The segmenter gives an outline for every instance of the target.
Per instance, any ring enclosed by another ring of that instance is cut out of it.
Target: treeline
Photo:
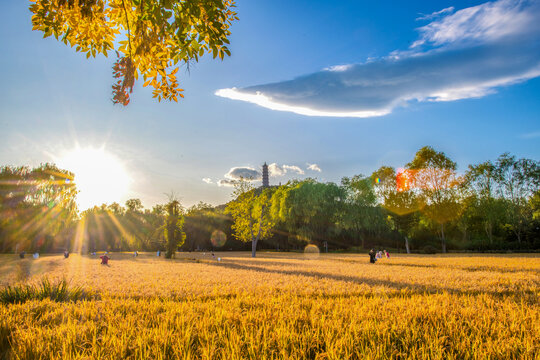
[[[231,240],[227,246],[236,250],[242,249],[243,243],[233,240],[230,233],[231,221],[223,212],[224,207],[218,208],[202,203],[187,209],[182,208],[178,201],[171,199],[166,203],[156,205],[150,209],[145,209],[139,199],[129,199],[123,207],[119,203],[105,204],[80,212],[76,205],[76,196],[77,192],[73,174],[68,171],[57,168],[54,164],[44,164],[36,168],[4,166],[0,168],[0,252],[60,252],[65,249],[85,253],[96,251],[145,251],[168,250],[168,238],[179,237],[173,243],[185,251],[212,249],[212,234],[218,230]],[[214,240],[220,248],[224,245],[221,237],[215,235]],[[178,230],[180,234],[173,234]]]
[[[417,152],[412,160],[400,170],[383,166],[368,176],[358,175],[343,178],[340,184],[320,182],[314,179],[295,180],[278,187],[252,188],[247,181],[238,183],[233,199],[229,204],[216,207],[202,203],[186,209],[179,207],[174,222],[183,233],[174,244],[184,251],[211,250],[249,250],[254,239],[256,248],[286,251],[301,250],[309,243],[331,250],[357,250],[375,247],[427,253],[451,250],[540,250],[540,167],[538,161],[504,154],[495,160],[469,166],[465,173],[458,174],[456,163],[444,154],[426,146]],[[65,248],[83,252],[104,250],[121,251],[151,251],[167,249],[167,228],[171,226],[171,201],[146,210],[139,199],[128,200],[124,206],[114,203],[79,212],[75,204],[76,189],[73,174],[48,163],[35,169],[8,166],[0,168],[0,251],[60,251]]]
[[[504,153],[494,162],[489,161],[469,166],[465,174],[459,175],[456,170],[457,165],[444,154],[428,147],[419,150],[412,161],[398,171],[385,165],[368,176],[357,175],[343,178],[340,185],[332,183],[320,183],[314,180],[295,181],[274,190],[269,206],[275,233],[287,235],[286,244],[312,242],[321,245],[325,242],[333,249],[386,247],[423,252],[445,252],[449,250],[525,250],[540,249],[540,169],[538,161],[516,158]]]

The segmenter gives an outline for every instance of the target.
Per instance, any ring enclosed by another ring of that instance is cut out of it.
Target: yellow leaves
[[[176,77],[177,69],[167,70],[172,66],[177,64],[180,60],[185,62],[196,61],[208,51],[222,59],[228,50],[215,52],[224,43],[228,44],[229,26],[236,16],[235,12],[230,9],[234,7],[234,1],[214,2],[192,2],[181,0],[168,0],[164,1],[150,0],[141,1],[115,0],[31,0],[29,8],[32,13],[32,29],[43,32],[44,37],[52,36],[74,48],[76,52],[84,52],[88,58],[103,54],[107,57],[110,50],[115,50],[120,53],[131,58],[136,69],[135,79],[139,73],[144,75],[145,81],[144,86],[152,85],[159,93],[156,98],[177,101],[183,89],[179,89]],[[154,82],[148,82],[146,78],[154,78]]]

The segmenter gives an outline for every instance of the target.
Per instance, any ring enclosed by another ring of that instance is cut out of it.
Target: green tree
[[[418,216],[417,212],[422,206],[415,192],[410,189],[404,189],[398,192],[398,187],[396,181],[396,173],[393,167],[383,166],[371,174],[371,180],[380,203],[389,213],[388,217],[388,221],[391,227],[398,232],[403,238],[406,251],[410,254],[410,249],[409,238],[414,227],[418,222]]]
[[[496,198],[497,192],[497,170],[495,165],[490,160],[476,165],[470,165],[465,177],[466,181],[465,183],[466,187],[471,194],[471,198],[469,199],[469,203],[474,209],[483,225],[484,232],[488,238],[490,244],[493,244],[494,230],[503,222],[504,216],[504,208],[502,203]]]
[[[528,200],[538,191],[540,184],[540,162],[528,159],[517,159],[506,152],[500,156],[496,162],[496,180],[499,186],[498,190],[499,196],[507,201],[506,210],[510,228],[515,235],[519,243],[521,243],[523,232],[532,218],[532,211],[529,205]]]
[[[166,246],[166,241],[164,233],[161,228],[161,226],[164,222],[166,214],[166,205],[158,204],[159,205],[154,205],[152,209],[148,211],[145,211],[145,217],[148,223],[148,227],[149,229],[147,234],[148,238],[146,243],[147,249],[152,251],[164,249]]]
[[[167,215],[165,225],[165,236],[167,247],[165,257],[170,259],[174,257],[177,248],[183,245],[186,236],[183,230],[184,218],[182,214],[182,209],[179,201],[172,198],[166,206]]]
[[[137,213],[141,213],[142,212],[144,208],[140,199],[130,199],[126,201],[126,210],[129,212]]]
[[[153,98],[177,101],[178,97],[184,97],[176,76],[178,62],[189,66],[191,61],[196,61],[207,52],[222,59],[231,53],[228,48],[231,22],[238,19],[236,13],[232,10],[235,6],[234,0],[31,0],[31,6],[33,30],[38,30],[44,32],[44,37],[53,36],[58,40],[86,54],[87,58],[102,54],[107,56],[110,51],[116,51],[118,58],[113,68],[113,74],[117,80],[113,87],[113,102],[126,105],[130,102],[129,96],[138,77],[142,76],[144,80],[143,86],[153,86]]]
[[[250,182],[242,179],[235,183],[235,189],[233,193],[234,200],[229,203],[226,208],[225,213],[230,214],[233,219],[233,223],[232,228],[234,232],[234,237],[241,241],[246,242],[252,241],[252,257],[256,257],[256,251],[258,240],[269,238],[272,234],[272,229],[274,224],[270,215],[269,207],[271,203],[272,193],[272,189],[264,189],[257,191]]]
[[[540,190],[537,190],[534,195],[530,198],[529,203],[531,207],[534,221],[535,220],[540,220]]]
[[[346,197],[345,190],[333,183],[320,183],[313,179],[308,179],[301,181],[294,181],[279,189],[273,202],[272,210],[273,218],[285,227],[289,236],[306,243],[320,243],[333,239],[335,240],[341,229],[340,224],[343,220]]]
[[[185,221],[184,228],[187,236],[187,240],[184,247],[190,250],[210,248],[217,248],[224,247],[227,242],[216,241],[217,237],[211,235],[216,231],[225,234],[225,240],[228,232],[230,235],[230,217],[223,214],[221,209],[214,208],[212,205],[200,202],[188,209],[185,216]]]
[[[437,152],[432,148],[427,146],[420,149],[415,155],[414,159],[407,165],[412,182],[422,201],[425,205],[423,209],[423,213],[432,220],[439,224],[442,253],[446,253],[446,245],[445,224],[456,218],[462,213],[463,207],[459,197],[460,193],[458,188],[462,180],[456,173],[457,164],[450,159],[442,152]]]
[[[361,246],[365,249],[365,240],[367,234],[375,234],[382,227],[384,227],[384,217],[380,207],[377,206],[377,198],[373,186],[371,177],[365,177],[362,175],[356,175],[352,177],[344,177],[341,182],[343,188],[346,194],[345,205],[343,213],[342,224],[344,228],[352,230],[355,236],[360,236]]]
[[[75,199],[77,192],[73,179],[73,174],[52,164],[47,163],[35,168],[5,166],[0,168],[0,250],[4,251],[18,249],[45,251],[55,246],[60,247],[66,246],[67,239],[62,238],[62,233],[71,227],[77,218],[77,210]]]

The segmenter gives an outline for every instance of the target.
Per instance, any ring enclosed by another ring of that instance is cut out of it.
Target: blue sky
[[[470,164],[496,158],[503,152],[539,160],[540,156],[540,39],[539,1],[501,1],[489,3],[478,1],[342,1],[337,4],[326,1],[237,1],[239,20],[232,25],[231,56],[220,62],[206,56],[189,71],[178,71],[186,98],[178,103],[156,103],[151,97],[151,91],[137,84],[128,108],[111,105],[112,58],[89,59],[58,42],[32,31],[27,1],[4,1],[0,3],[1,69],[4,84],[0,89],[0,164],[33,165],[52,160],[74,147],[101,147],[122,161],[133,182],[119,201],[138,196],[146,207],[168,200],[165,194],[173,191],[187,207],[201,200],[216,205],[230,200],[231,187],[217,185],[251,168],[258,169],[263,162],[275,163],[271,184],[309,176],[338,183],[342,176],[369,174],[383,164],[401,168],[421,146],[430,145],[457,161],[461,172]],[[232,89],[244,94],[266,93],[276,101],[325,113],[362,113],[362,117],[308,116],[289,111],[277,111],[248,102],[214,95],[219,89]],[[362,83],[362,90],[343,85]],[[370,110],[380,116],[367,116]]]

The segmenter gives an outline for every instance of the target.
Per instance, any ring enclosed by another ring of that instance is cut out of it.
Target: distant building
[[[268,166],[265,161],[265,163],[262,167],[262,187],[264,188],[268,188],[269,186],[269,179]]]

